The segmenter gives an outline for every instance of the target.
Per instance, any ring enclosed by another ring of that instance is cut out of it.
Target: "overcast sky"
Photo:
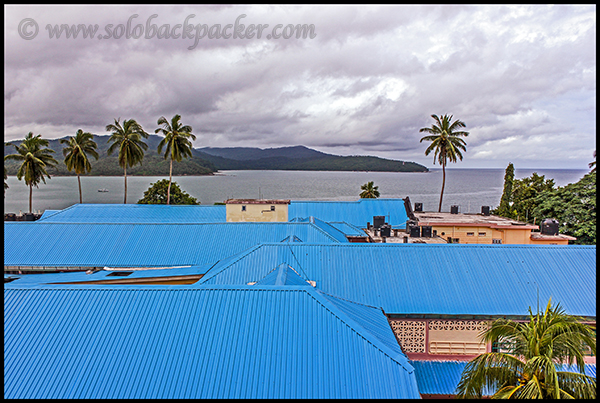
[[[417,162],[434,169],[433,154],[425,157],[426,142],[420,143],[420,128],[433,124],[432,114],[449,114],[464,122],[469,133],[464,160],[450,166],[458,168],[490,167],[505,168],[510,161],[518,168],[587,168],[596,146],[596,6],[211,6],[5,6],[4,140],[22,139],[30,131],[47,139],[74,135],[78,128],[106,136],[105,126],[116,118],[137,120],[148,132],[154,133],[158,118],[181,114],[183,123],[194,127],[195,147],[274,147],[302,145],[336,155],[368,155]],[[99,25],[93,37],[51,37],[52,28],[64,24]],[[292,28],[305,25],[304,35],[297,38]]]

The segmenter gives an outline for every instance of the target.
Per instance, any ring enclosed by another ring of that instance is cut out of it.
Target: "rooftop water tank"
[[[545,218],[541,223],[540,229],[541,233],[541,234],[548,235],[558,235],[559,233],[559,223],[556,219],[550,218]]]

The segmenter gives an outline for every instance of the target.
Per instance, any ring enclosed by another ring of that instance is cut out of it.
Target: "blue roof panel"
[[[407,220],[408,220],[403,199],[360,199],[355,202],[333,201],[291,201],[288,211],[288,218],[313,216],[321,220],[328,222],[345,222],[359,228],[366,228],[368,222],[373,223],[373,216],[385,216],[385,221],[394,227],[399,228],[404,228]]]
[[[216,264],[199,282],[203,284],[246,284],[261,278],[276,265],[286,263],[317,285],[323,292],[349,299],[355,302],[383,308],[387,314],[525,315],[529,306],[536,306],[538,295],[540,301],[552,300],[560,303],[569,314],[596,317],[596,246],[470,245],[451,244],[439,245],[397,244],[347,244],[323,245],[293,244],[284,245],[265,244],[243,254],[230,264]]]
[[[304,242],[312,243],[317,242],[338,242],[338,240],[312,223],[230,223],[208,224],[112,224],[25,222],[4,222],[4,266],[102,267],[153,267],[209,264],[233,255],[262,242],[279,242],[296,237]],[[32,240],[24,248],[22,239]]]
[[[197,205],[158,205],[136,204],[75,204],[63,210],[55,211],[51,214],[44,214],[37,222],[74,223],[198,223],[217,223],[226,221],[226,210],[224,205],[213,205],[209,206]]]
[[[415,368],[420,394],[445,395],[454,395],[463,371],[467,363],[466,361],[410,361]],[[585,364],[585,374],[596,378],[596,364]],[[575,366],[561,365],[557,365],[558,370],[573,372],[578,372]],[[495,391],[489,388],[484,394],[486,397],[492,395]]]
[[[396,354],[379,338],[363,330],[368,326],[359,324],[360,314],[350,318],[311,287],[275,286],[216,287],[128,286],[48,286],[40,288],[18,288],[7,283],[4,296],[4,398],[371,398],[419,398],[414,369],[403,354]],[[390,328],[387,337],[394,337]]]

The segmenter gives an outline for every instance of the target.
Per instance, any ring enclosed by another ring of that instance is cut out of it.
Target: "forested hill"
[[[198,148],[193,150],[193,158],[173,163],[173,175],[202,175],[211,174],[219,170],[311,170],[336,171],[428,172],[425,166],[412,162],[399,161],[370,156],[339,156],[324,153],[302,146],[270,148],[265,149],[241,147],[223,148]],[[144,141],[149,145],[142,164],[126,170],[129,175],[163,176],[169,174],[169,162],[156,152],[162,137],[157,135],[151,135]],[[123,171],[118,164],[116,155],[107,156],[109,135],[100,136],[96,135],[94,139],[98,146],[99,160],[91,159],[93,169],[89,175],[122,175]],[[60,163],[58,169],[49,169],[50,175],[75,175],[66,170],[62,150],[65,145],[61,144],[58,139],[49,140],[49,148],[55,150],[54,156]],[[5,164],[9,175],[15,175],[19,163],[6,160]],[[4,155],[15,153],[15,148],[4,146]],[[21,141],[12,141],[17,145]]]
[[[312,170],[335,171],[377,171],[400,172],[427,172],[428,170],[425,166],[412,162],[392,160],[371,156],[340,156],[328,154],[302,146],[270,148],[265,149],[240,147],[224,148],[214,148],[206,147],[195,150],[200,157],[214,163],[219,169],[228,170]]]

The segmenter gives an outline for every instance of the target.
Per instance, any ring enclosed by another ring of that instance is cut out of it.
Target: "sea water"
[[[426,173],[358,172],[306,171],[222,171],[214,175],[204,176],[178,176],[172,178],[182,189],[204,205],[210,205],[231,198],[250,198],[337,201],[355,201],[359,199],[362,185],[372,180],[378,188],[381,198],[404,198],[409,196],[412,206],[416,202],[423,203],[423,211],[438,211],[442,181],[442,169],[433,169]],[[497,207],[503,190],[504,169],[471,169],[447,168],[446,181],[443,198],[442,211],[450,211],[450,206],[458,204],[461,213],[481,213],[481,206]],[[40,183],[39,188],[33,188],[33,212],[63,209],[79,202],[77,176],[46,178],[46,184]],[[82,176],[81,182],[84,203],[124,203],[124,178],[120,176]],[[29,211],[29,187],[12,175],[6,180],[10,188],[5,191],[4,212],[23,213]],[[525,170],[515,169],[515,179],[529,176],[534,172],[553,180],[558,187],[577,181],[590,171],[569,169],[541,170]],[[169,177],[157,177],[127,176],[128,187],[127,204],[136,203],[152,183]],[[109,192],[97,192],[106,188]]]

